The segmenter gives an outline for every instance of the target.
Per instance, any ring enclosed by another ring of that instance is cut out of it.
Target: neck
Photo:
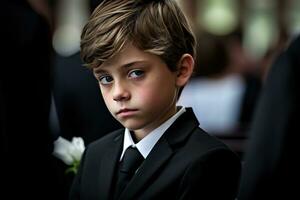
[[[133,134],[132,135],[135,139],[137,142],[141,140],[154,130],[160,126],[162,124],[172,117],[172,116],[176,114],[177,110],[176,106],[174,106],[167,111],[163,113],[161,117],[157,121],[153,122],[145,127],[142,128],[137,130],[132,131]]]

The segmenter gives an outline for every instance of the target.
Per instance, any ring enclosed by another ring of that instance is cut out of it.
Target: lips
[[[126,109],[122,109],[117,112],[116,115],[123,117],[125,117],[133,115],[136,113],[137,109],[132,109],[124,108]]]

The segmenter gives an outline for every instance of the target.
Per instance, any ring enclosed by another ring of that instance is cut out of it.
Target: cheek
[[[136,96],[137,94],[137,100],[140,104],[147,105],[152,104],[155,100],[156,102],[156,95],[157,95],[155,91],[151,88],[146,87],[142,87],[141,89],[137,91]]]
[[[169,104],[172,97],[172,90],[170,89],[166,89],[164,90],[161,86],[158,88],[144,87],[144,89],[139,90],[139,92],[137,94],[137,99],[141,105],[142,104],[146,107],[150,107],[165,106],[164,104]]]
[[[153,94],[153,92],[147,88],[139,90],[136,94],[137,94],[137,100],[140,102],[151,102],[153,97],[156,94]]]
[[[101,93],[101,94],[106,105],[109,110],[111,110],[110,105],[111,101],[110,100],[111,97],[110,97],[108,92],[104,92],[106,91],[102,89],[101,91],[100,89]]]

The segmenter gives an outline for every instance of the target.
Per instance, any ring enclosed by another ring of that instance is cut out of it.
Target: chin
[[[144,124],[137,123],[127,122],[121,122],[121,123],[123,126],[131,131],[133,131],[141,129],[144,127]]]

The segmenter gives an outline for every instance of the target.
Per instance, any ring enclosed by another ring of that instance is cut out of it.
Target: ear
[[[193,72],[194,66],[194,58],[189,54],[183,54],[180,60],[177,65],[177,69],[176,86],[181,87],[185,85],[187,83]]]

